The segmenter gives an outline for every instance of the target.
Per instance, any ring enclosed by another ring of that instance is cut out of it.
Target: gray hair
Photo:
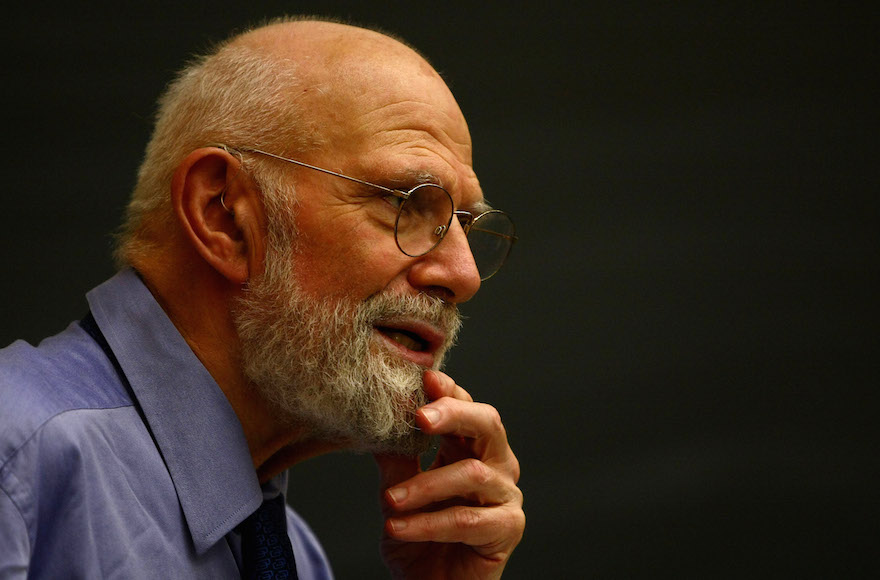
[[[257,147],[290,155],[320,145],[319,133],[299,108],[294,87],[298,85],[297,64],[243,44],[227,41],[212,52],[191,62],[178,75],[159,99],[154,131],[138,173],[138,178],[116,241],[115,259],[119,267],[129,265],[158,246],[174,218],[170,197],[170,184],[175,170],[184,157],[194,150],[212,144],[222,143],[234,147]],[[254,158],[243,159],[243,166],[261,189],[271,223],[292,215],[294,201],[291,181],[282,182],[283,170]]]

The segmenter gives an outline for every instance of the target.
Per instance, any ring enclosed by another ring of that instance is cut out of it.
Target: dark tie
[[[246,580],[292,580],[297,578],[294,556],[287,532],[284,498],[280,495],[272,499],[264,501],[258,509],[242,523],[242,559],[243,565],[242,578]]]

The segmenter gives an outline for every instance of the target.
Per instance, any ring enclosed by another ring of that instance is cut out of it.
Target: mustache
[[[462,326],[463,318],[455,304],[424,293],[412,295],[400,295],[385,291],[372,295],[363,302],[358,310],[363,323],[373,325],[382,320],[392,318],[409,318],[423,321],[436,327],[443,332],[446,337],[447,347],[453,345]]]

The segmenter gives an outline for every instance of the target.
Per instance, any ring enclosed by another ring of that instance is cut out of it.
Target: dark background
[[[51,13],[7,14],[3,22],[2,183],[0,343],[51,335],[84,313],[83,293],[112,274],[109,233],[116,228],[149,134],[154,100],[183,61],[244,24],[283,13],[322,13],[382,26],[416,44],[447,77],[471,125],[479,176],[489,199],[516,217],[521,238],[509,265],[464,309],[470,319],[448,371],[477,397],[498,406],[522,464],[528,528],[506,578],[619,578],[866,577],[877,573],[878,506],[874,392],[878,383],[876,292],[878,288],[877,70],[876,14],[837,7],[702,6],[673,3],[541,4],[513,10],[507,4],[326,2],[204,2],[108,11],[54,8]],[[377,552],[376,473],[369,456],[333,455],[309,461],[292,470],[291,502],[313,523],[341,578],[385,578]]]

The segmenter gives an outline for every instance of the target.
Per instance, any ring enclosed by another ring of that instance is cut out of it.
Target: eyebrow
[[[485,200],[486,199],[482,199],[472,205],[472,212],[476,214],[481,214],[485,212],[493,209],[492,205]]]
[[[386,177],[388,182],[398,184],[403,187],[408,188],[412,186],[430,183],[445,188],[440,177],[430,171],[407,169]]]
[[[439,176],[429,171],[408,169],[401,172],[397,175],[389,178],[389,183],[402,184],[404,188],[409,188],[408,184],[419,185],[425,183],[429,183],[437,185],[448,190]],[[491,204],[484,199],[482,199],[471,205],[466,209],[475,215],[478,215],[490,210],[494,209]],[[391,188],[400,188],[396,184]],[[455,208],[459,210],[465,209],[462,207]]]

